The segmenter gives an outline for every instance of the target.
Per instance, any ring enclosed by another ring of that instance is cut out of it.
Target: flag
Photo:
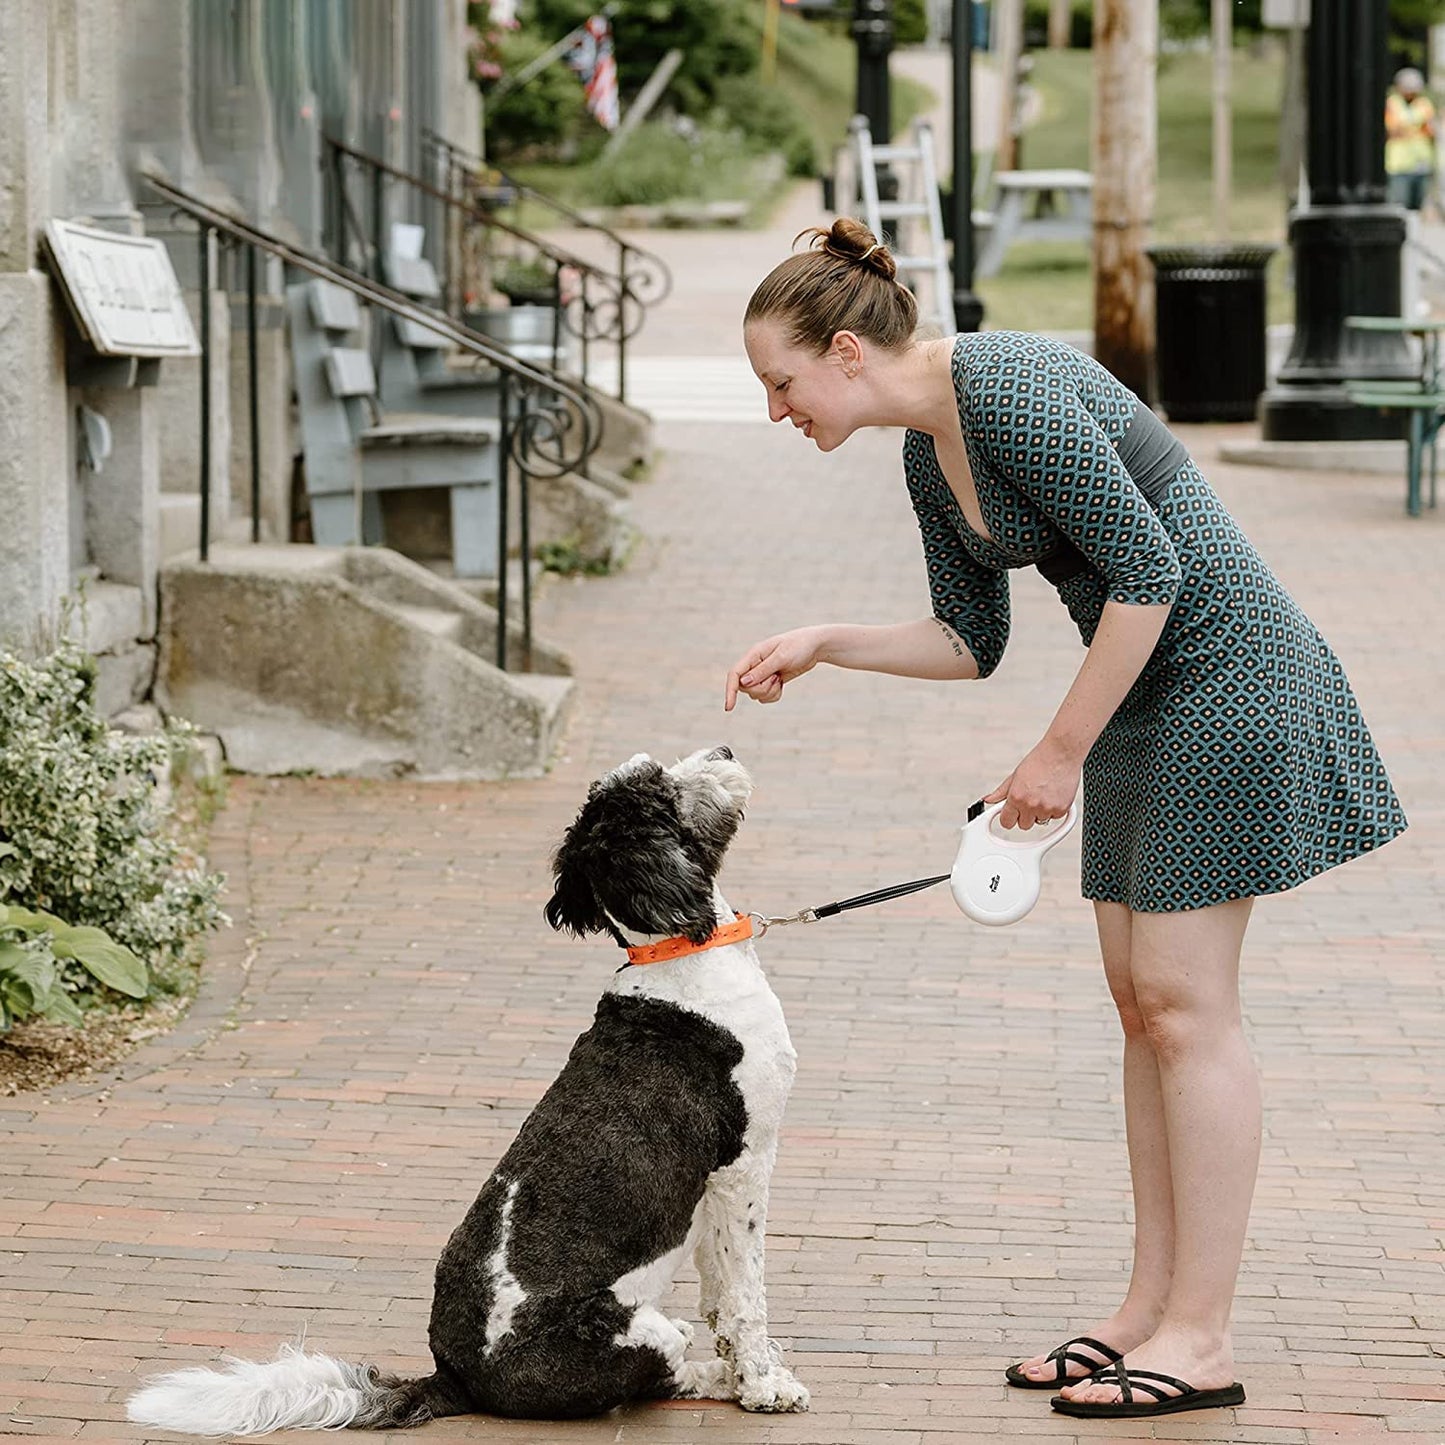
[[[606,16],[591,16],[580,29],[577,40],[567,57],[568,63],[578,75],[585,89],[587,108],[605,129],[613,132],[619,124],[619,98],[610,24]]]

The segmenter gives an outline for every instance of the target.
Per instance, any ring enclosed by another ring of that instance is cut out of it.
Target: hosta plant
[[[52,654],[34,662],[0,650],[0,973],[0,998],[5,1020],[30,1014],[74,1020],[79,1009],[110,993],[142,999],[163,969],[182,958],[200,934],[224,920],[218,901],[223,879],[207,870],[177,835],[169,780],[171,759],[187,745],[188,729],[178,725],[141,737],[113,730],[94,707],[94,663],[76,645],[63,641]]]

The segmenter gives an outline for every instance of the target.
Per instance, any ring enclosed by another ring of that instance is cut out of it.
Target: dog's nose
[[[734,756],[731,749],[727,745],[722,745],[715,748],[708,756],[710,760],[732,760]]]

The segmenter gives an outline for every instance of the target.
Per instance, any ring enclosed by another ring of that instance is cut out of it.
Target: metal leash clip
[[[762,938],[771,927],[803,922],[813,922],[819,919],[815,908],[805,908],[794,914],[781,917],[768,917],[752,911],[747,916],[757,923],[757,937]]]

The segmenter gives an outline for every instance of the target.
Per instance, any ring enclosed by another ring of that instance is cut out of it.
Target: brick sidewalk
[[[586,1021],[616,959],[610,946],[557,939],[542,924],[548,854],[594,776],[640,748],[668,758],[702,743],[732,743],[759,785],[725,880],[733,904],[775,913],[948,866],[963,805],[1002,776],[1042,730],[1082,653],[1059,607],[1032,575],[1016,581],[1016,636],[997,678],[978,688],[829,673],[804,680],[780,707],[720,712],[723,668],[764,630],[826,617],[896,620],[925,608],[921,563],[892,435],[862,434],[826,463],[789,430],[676,426],[664,432],[660,475],[635,489],[642,548],[625,574],[555,587],[542,600],[542,631],[571,639],[582,685],[579,712],[556,770],[540,782],[468,786],[235,780],[215,838],[237,916],[188,1025],[145,1046],[117,1080],[0,1102],[0,1434],[135,1440],[121,1406],[137,1377],[161,1365],[260,1355],[301,1332],[323,1350],[422,1372],[432,1263],[441,1244]],[[1069,843],[1053,858],[1041,907],[1008,931],[969,926],[937,892],[769,938],[763,948],[801,1057],[775,1182],[768,1284],[776,1330],[815,1398],[807,1417],[749,1417],[729,1407],[658,1407],[565,1427],[460,1419],[429,1426],[426,1439],[667,1442],[698,1437],[772,1445],[944,1445],[994,1434],[1028,1439],[1319,1442],[1344,1438],[1436,1445],[1445,1440],[1442,1071],[1445,939],[1437,885],[1442,857],[1442,519],[1404,520],[1394,480],[1231,470],[1212,461],[1219,430],[1185,433],[1228,501],[1342,653],[1414,821],[1389,850],[1259,906],[1248,946],[1245,1004],[1267,1084],[1267,1139],[1236,1319],[1247,1407],[1129,1429],[1067,1420],[1002,1384],[1002,1366],[1107,1313],[1123,1286],[1129,1228],[1115,1033]]]

